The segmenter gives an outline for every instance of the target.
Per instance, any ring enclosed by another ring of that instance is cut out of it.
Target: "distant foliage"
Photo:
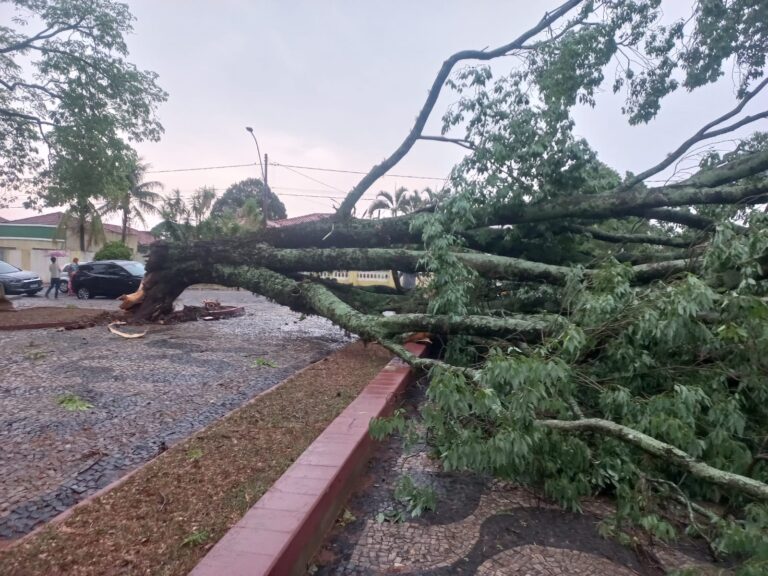
[[[235,216],[249,201],[254,202],[261,209],[262,204],[263,184],[261,180],[256,178],[249,178],[231,185],[213,205],[210,216],[216,217]],[[287,218],[286,208],[280,199],[269,188],[267,203],[268,219],[274,220]]]
[[[94,256],[94,260],[130,260],[133,256],[132,250],[127,246],[121,242],[117,241],[113,241],[105,244]]]

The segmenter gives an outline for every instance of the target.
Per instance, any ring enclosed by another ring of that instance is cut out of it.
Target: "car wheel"
[[[77,291],[77,295],[78,299],[81,299],[86,300],[90,298],[91,298],[91,296],[90,291],[86,288],[82,287],[84,288],[79,288]]]

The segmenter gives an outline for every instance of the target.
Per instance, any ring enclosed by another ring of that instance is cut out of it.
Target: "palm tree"
[[[367,210],[366,213],[369,217],[373,217],[374,213],[385,211],[389,211],[392,217],[410,212],[415,208],[418,200],[418,194],[409,194],[408,190],[404,187],[400,187],[395,190],[394,194],[384,191],[378,192],[377,197]]]
[[[185,223],[189,223],[190,211],[179,189],[174,189],[169,196],[165,196],[162,201],[160,212],[163,219],[169,221],[180,224]]]
[[[159,211],[162,221],[154,227],[151,231],[155,235],[160,237],[177,241],[186,241],[192,238],[191,230],[192,226],[190,222],[191,212],[179,189],[174,189],[171,194],[163,197],[161,206]]]
[[[444,187],[436,191],[426,186],[422,191],[414,191],[412,199],[411,211],[436,205],[445,199],[449,193],[448,189]]]
[[[163,190],[163,183],[156,181],[143,181],[150,165],[136,158],[131,163],[128,178],[129,188],[119,195],[107,201],[101,210],[102,214],[120,213],[122,217],[121,228],[121,241],[125,243],[128,229],[133,220],[140,222],[146,229],[147,223],[143,214],[160,214],[158,205],[162,198],[155,190]]]
[[[216,198],[216,194],[213,188],[204,186],[196,190],[191,199],[191,203],[190,207],[191,213],[195,220],[195,224],[198,225],[203,221],[210,210]]]
[[[77,199],[75,203],[70,205],[61,219],[54,234],[55,238],[66,238],[67,230],[74,227],[77,230],[79,242],[79,249],[84,252],[93,243],[98,243],[106,240],[100,209],[86,197],[82,197]]]

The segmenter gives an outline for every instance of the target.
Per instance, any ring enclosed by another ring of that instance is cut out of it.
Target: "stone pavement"
[[[592,500],[583,503],[583,514],[568,512],[521,487],[476,475],[443,472],[436,461],[428,457],[424,445],[410,453],[404,453],[401,439],[393,438],[386,442],[372,462],[365,488],[348,502],[347,524],[336,528],[315,561],[316,565],[310,572],[316,576],[369,576],[388,574],[416,576],[566,576],[647,576],[663,574],[669,569],[690,568],[697,574],[709,573],[705,549],[691,542],[673,547],[653,545],[650,558],[600,536],[598,528],[599,521],[611,513],[610,501]],[[415,519],[406,516],[390,521],[403,507],[394,500],[393,493],[397,480],[406,473],[420,485],[432,486],[437,498],[437,510]]]
[[[169,326],[150,326],[146,337],[129,341],[109,333],[104,326],[75,331],[33,330],[0,332],[0,540],[19,537],[164,450],[169,445],[195,432],[308,364],[350,341],[343,332],[322,318],[301,318],[287,309],[243,291],[188,291],[182,295],[182,302],[199,305],[202,299],[216,298],[225,304],[245,304],[247,316],[215,322],[193,322]],[[23,298],[15,300],[16,307],[43,305],[75,305],[114,309],[116,301],[63,299]],[[86,411],[67,411],[57,400],[70,393],[93,405]]]

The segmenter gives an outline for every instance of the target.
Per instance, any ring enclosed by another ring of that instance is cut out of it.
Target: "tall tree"
[[[193,243],[161,243],[153,245],[136,317],[156,319],[172,311],[173,301],[190,283],[211,282],[243,287],[300,311],[321,315],[365,339],[378,341],[416,368],[430,370],[431,382],[421,416],[430,442],[446,468],[478,470],[532,486],[565,505],[577,508],[580,498],[599,492],[617,498],[617,514],[605,527],[616,533],[634,525],[664,538],[675,532],[670,515],[708,539],[717,556],[732,554],[741,574],[764,574],[768,528],[768,362],[768,216],[768,150],[766,134],[743,137],[739,128],[765,126],[765,69],[768,50],[768,5],[763,0],[701,1],[681,20],[665,21],[660,0],[568,1],[509,43],[493,49],[459,51],[444,61],[415,123],[399,147],[361,179],[331,218],[286,228],[267,228],[243,237]],[[602,163],[588,143],[574,134],[573,108],[596,104],[595,94],[605,86],[625,96],[622,110],[630,124],[651,123],[668,94],[712,83],[734,67],[735,97],[655,164],[622,176]],[[461,146],[468,154],[453,170],[451,193],[428,211],[375,220],[354,219],[351,212],[370,186],[405,156],[419,139]],[[431,285],[401,296],[339,286],[306,273],[340,269],[427,272]],[[740,140],[731,151],[710,151],[693,175],[674,173],[675,165],[696,147],[721,141],[724,135]],[[409,332],[431,331],[443,345],[438,359],[417,359],[401,343]],[[446,113],[442,135],[425,134],[424,128],[445,85],[458,92],[458,102]],[[466,66],[452,76],[456,64],[497,59],[511,67],[501,75],[484,66]],[[406,428],[408,423],[397,419],[374,424],[374,432]]]
[[[61,151],[52,161],[50,170],[46,174],[49,185],[40,196],[49,206],[67,206],[66,225],[70,226],[74,222],[78,232],[80,250],[85,251],[90,243],[103,237],[103,229],[97,203],[101,201],[111,202],[116,199],[124,185],[130,151],[118,136],[109,137],[101,128],[110,121],[101,116],[80,117],[77,126],[61,126],[52,131],[50,139]]]
[[[0,151],[0,189],[10,192],[21,190],[30,175],[39,175],[46,168],[45,155],[54,160],[60,155],[66,155],[66,140],[53,137],[57,129],[78,128],[90,122],[90,129],[99,128],[104,139],[93,139],[92,146],[104,146],[119,136],[137,141],[159,139],[162,128],[155,115],[156,107],[168,97],[157,85],[155,73],[141,70],[126,60],[128,52],[124,37],[132,31],[133,18],[126,4],[109,0],[2,0],[11,16],[0,29]],[[100,117],[102,121],[97,127],[87,118]],[[7,193],[0,202],[9,200]],[[33,182],[32,190],[40,186]]]
[[[230,185],[225,191],[215,202],[211,210],[211,216],[235,215],[245,205],[248,200],[254,200],[260,206],[262,202],[263,186],[262,180],[255,178],[249,178]],[[267,199],[268,219],[273,220],[288,218],[284,205],[270,188]]]
[[[125,244],[128,229],[133,221],[138,221],[146,228],[147,224],[144,214],[155,215],[160,213],[159,206],[163,198],[156,190],[163,190],[163,183],[156,181],[145,181],[144,179],[150,165],[141,161],[141,159],[133,157],[129,160],[126,181],[126,188],[113,198],[109,199],[100,209],[103,215],[118,213],[121,215],[121,242]]]
[[[204,186],[196,190],[191,199],[189,207],[191,215],[195,225],[199,226],[209,214],[210,211],[216,198],[216,193],[213,188]]]

